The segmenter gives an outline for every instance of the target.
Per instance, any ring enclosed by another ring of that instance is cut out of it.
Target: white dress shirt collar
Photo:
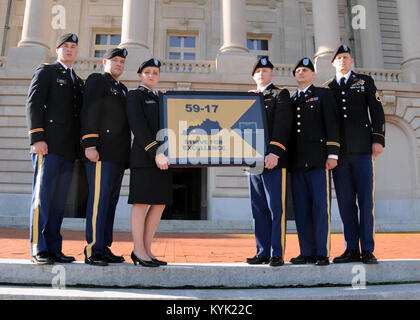
[[[258,89],[257,90],[262,93],[263,92],[273,83],[271,81],[270,83],[266,85],[266,86],[262,88],[258,87]]]
[[[343,76],[341,74],[337,73],[336,74],[336,81],[339,85],[341,80],[341,79]],[[352,71],[350,70],[344,77],[345,78],[345,82],[346,84],[351,75]]]

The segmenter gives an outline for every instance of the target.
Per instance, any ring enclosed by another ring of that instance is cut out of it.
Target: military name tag
[[[157,139],[164,142],[161,147],[169,159],[172,166],[258,166],[264,163],[264,159],[267,142],[266,129],[266,123],[263,94],[232,92],[208,92],[172,91],[160,96],[161,120],[161,136]]]
[[[62,86],[63,85],[65,85],[69,82],[65,79],[63,79],[57,78],[57,83]]]

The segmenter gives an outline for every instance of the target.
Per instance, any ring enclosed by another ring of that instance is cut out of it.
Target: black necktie
[[[301,98],[303,97],[305,93],[302,91],[300,91],[299,95],[299,99],[303,99]]]
[[[66,70],[67,74],[74,84],[73,76],[72,78],[72,72],[70,68],[69,68]]]
[[[345,77],[342,77],[340,80],[340,87],[344,87],[345,85]]]

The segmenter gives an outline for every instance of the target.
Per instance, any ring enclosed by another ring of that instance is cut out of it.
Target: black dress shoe
[[[62,263],[71,263],[75,261],[75,258],[70,256],[65,256],[62,252],[58,252],[60,253],[50,254],[50,258],[55,262]]]
[[[108,253],[103,256],[105,260],[109,263],[122,263],[126,260],[123,258],[125,257],[119,256],[114,255],[110,250]]]
[[[368,251],[362,251],[362,260],[363,264],[378,264],[378,262],[376,258],[373,254],[372,252]]]
[[[246,263],[253,265],[264,264],[268,264],[270,261],[270,257],[265,256],[259,257],[257,255],[252,258],[248,258],[246,259]]]
[[[163,266],[167,265],[167,262],[159,260],[155,258],[152,258],[152,262],[161,266]]]
[[[289,261],[293,264],[299,265],[304,264],[312,264],[316,262],[317,261],[316,257],[307,256],[299,255],[298,257],[294,258],[293,258]]]
[[[324,266],[329,265],[329,261],[328,257],[317,257],[317,261],[316,261],[315,265],[320,266]]]
[[[284,260],[282,258],[278,257],[271,257],[270,260],[269,264],[271,267],[275,267],[284,265]]]
[[[31,262],[40,265],[50,265],[54,264],[54,261],[47,252],[40,252],[42,253],[38,253],[38,254],[31,257]]]
[[[150,261],[144,260],[143,260],[139,258],[132,252],[131,254],[131,258],[134,264],[135,265],[136,265],[140,264],[141,266],[148,267],[159,267],[159,264],[155,263],[151,260]]]
[[[345,252],[340,256],[333,259],[333,262],[336,263],[346,263],[357,262],[361,261],[360,256],[360,252],[357,250],[345,250]]]
[[[104,257],[105,256],[99,255],[94,255],[88,258],[86,256],[85,261],[85,263],[88,264],[96,266],[108,266],[108,262],[107,261]]]

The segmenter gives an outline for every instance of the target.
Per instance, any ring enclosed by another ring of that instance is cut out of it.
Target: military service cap
[[[344,53],[348,53],[351,54],[351,48],[344,44],[340,46],[334,56],[332,60],[333,63],[337,55]]]
[[[56,44],[56,48],[58,48],[64,44],[65,42],[69,42],[78,44],[78,37],[77,35],[72,33],[67,33],[69,34],[65,34],[59,37]]]
[[[295,76],[296,70],[301,67],[305,67],[311,69],[314,73],[315,71],[315,69],[313,64],[311,60],[312,59],[307,58],[303,58],[298,62],[293,71],[293,76]]]
[[[106,51],[103,58],[106,59],[111,59],[118,56],[118,57],[125,58],[128,56],[128,52],[126,48],[111,48]]]
[[[258,68],[267,68],[274,69],[274,65],[271,63],[267,57],[266,57],[259,59],[255,64],[252,73],[253,76],[255,72]]]
[[[146,61],[141,64],[139,68],[137,73],[141,73],[144,68],[152,66],[152,67],[156,67],[160,69],[161,64],[159,60],[155,58],[153,58],[151,59]]]

